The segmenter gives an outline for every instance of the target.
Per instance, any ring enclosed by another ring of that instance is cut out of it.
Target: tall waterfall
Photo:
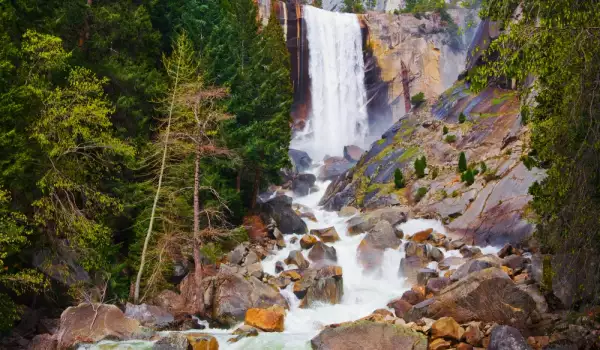
[[[343,146],[356,145],[364,148],[368,131],[367,96],[364,81],[365,75],[360,24],[356,15],[331,12],[308,6],[303,6],[303,13],[306,25],[309,50],[309,73],[311,81],[311,109],[305,132],[305,148],[314,160],[321,160],[325,155],[338,156],[343,154]]]

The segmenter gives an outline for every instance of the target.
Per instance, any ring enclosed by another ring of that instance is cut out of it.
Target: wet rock
[[[450,279],[445,277],[439,277],[437,278],[431,278],[427,281],[426,288],[426,292],[427,294],[431,293],[435,295],[439,294],[443,289],[452,283]]]
[[[460,240],[452,240],[448,245],[447,249],[452,250],[460,249],[461,248],[466,245],[465,244],[464,241]]]
[[[309,253],[308,257],[312,262],[317,263],[323,265],[335,265],[337,261],[337,254],[335,249],[332,245],[331,247],[321,242],[317,242],[312,248]]]
[[[340,238],[334,226],[322,229],[314,229],[310,231],[311,235],[315,235],[320,238],[322,242],[329,243],[333,243],[340,240]]]
[[[456,346],[456,350],[472,350],[474,349],[472,345],[466,343],[462,343],[462,342],[457,345]]]
[[[81,304],[75,307],[70,307],[62,312],[59,330],[56,336],[58,340],[58,348],[69,348],[74,347],[79,343],[95,343],[105,339],[117,339],[122,340],[131,339],[141,335],[142,332],[138,321],[127,317],[120,309],[113,305],[105,304]]]
[[[442,251],[436,247],[430,247],[428,250],[428,256],[429,260],[439,262],[443,260],[444,259],[444,255]]]
[[[350,323],[341,325],[335,328],[325,328],[321,333],[311,340],[312,349],[317,350],[355,350],[372,349],[385,350],[400,349],[423,350],[427,349],[427,337],[404,326],[364,321]]]
[[[186,334],[182,333],[170,332],[163,337],[156,341],[152,346],[152,350],[187,350],[189,345],[188,340]]]
[[[28,346],[27,350],[56,350],[58,342],[56,338],[49,334],[37,334],[31,341]],[[187,341],[186,344],[187,346]]]
[[[502,260],[496,256],[489,254],[491,255],[486,255],[479,258],[470,260],[462,265],[453,273],[451,277],[452,281],[456,281],[461,279],[465,277],[469,274],[473,272],[483,270],[491,267],[495,267],[500,268]]]
[[[429,345],[429,350],[443,350],[450,349],[452,343],[444,339],[440,338],[433,340]]]
[[[218,342],[215,337],[207,334],[201,333],[185,333],[188,340],[189,346],[192,350],[218,350],[219,346]]]
[[[413,289],[412,289],[403,293],[401,299],[404,300],[413,305],[415,305],[425,300],[425,293],[420,293]]]
[[[355,235],[364,233],[370,230],[374,227],[374,224],[372,224],[367,221],[362,217],[358,216],[350,219],[347,224],[348,224],[348,233],[351,235]]]
[[[297,281],[301,279],[302,277],[298,271],[294,270],[288,270],[281,273],[281,276],[285,276],[290,278],[293,281]]]
[[[404,234],[403,230],[402,230],[395,225],[394,228],[394,232],[397,238],[402,239],[404,238]]]
[[[323,181],[328,180],[334,180],[339,176],[343,174],[348,170],[353,167],[354,163],[350,162],[346,159],[342,157],[330,157],[324,161],[324,165],[320,169],[319,173],[318,178]]]
[[[481,249],[477,247],[462,246],[459,251],[464,258],[472,258],[477,257],[482,254]]]
[[[295,177],[292,181],[292,187],[291,185],[292,190],[296,195],[301,196],[305,196],[309,194],[311,189],[314,185],[316,181],[316,176],[313,174],[308,173],[304,174],[300,174]]]
[[[414,240],[413,241],[421,243],[428,240],[433,232],[433,230],[434,229],[430,228],[429,229],[417,232],[408,239]]]
[[[273,233],[272,231],[272,236],[276,241],[276,245],[281,249],[287,246],[286,245],[282,232],[277,228],[274,228]]]
[[[275,265],[275,272],[278,273],[279,273],[285,270],[285,267],[283,262],[281,261],[277,261]]]
[[[344,158],[349,161],[354,163],[358,162],[365,151],[359,147],[357,146],[352,145],[348,146],[344,146]]]
[[[292,164],[296,173],[302,172],[307,170],[311,167],[312,163],[312,159],[310,157],[306,152],[294,149],[289,149],[288,154],[292,162]]]
[[[372,270],[381,266],[383,255],[385,249],[397,249],[402,242],[395,234],[391,224],[383,219],[373,227],[358,246],[357,257],[364,269]]]
[[[174,321],[173,315],[161,308],[157,306],[145,304],[136,305],[129,303],[126,304],[125,316],[136,320],[143,326],[154,328],[153,327],[161,328],[167,326]]]
[[[403,318],[404,314],[409,311],[412,307],[413,305],[407,301],[402,298],[398,298],[391,301],[387,304],[387,307],[390,308],[394,309],[395,315],[395,316],[399,318]]]
[[[298,215],[302,218],[305,218],[314,222],[319,222],[314,214],[315,213],[309,212],[302,212]]]
[[[464,258],[456,257],[451,256],[444,259],[440,262],[439,261],[438,268],[441,270],[446,270],[450,269],[450,267],[454,266],[458,266],[464,264],[466,260]]]
[[[284,261],[287,265],[293,264],[297,266],[301,269],[304,269],[309,267],[309,263],[304,257],[301,251],[297,250],[293,251],[290,251],[289,255],[288,256]]]
[[[386,207],[378,209],[369,212],[365,214],[365,219],[374,226],[381,221],[386,221],[393,226],[403,223],[407,221],[407,209],[402,207]]]
[[[513,252],[516,250],[510,243],[503,246],[498,253],[498,257],[503,258],[504,258],[515,253]]]
[[[516,286],[507,274],[498,268],[489,268],[484,270],[473,272],[466,277],[454,283],[442,290],[441,294],[414,306],[405,316],[405,321],[413,321],[423,317],[441,317],[446,316],[454,318],[457,322],[462,323],[476,320],[524,326],[535,308],[535,304],[531,297]]]
[[[305,308],[310,306],[316,302],[324,302],[332,304],[336,304],[340,302],[343,295],[343,288],[342,269],[338,266],[327,266],[317,270],[311,269],[304,271],[301,279],[294,283],[293,293],[302,300],[300,306]]]
[[[437,278],[439,275],[437,271],[432,269],[424,268],[423,269],[419,269],[417,272],[417,283],[422,286],[425,286],[429,280],[433,278]]]
[[[531,348],[521,334],[518,329],[508,326],[497,326],[492,329],[489,346],[486,348],[489,350],[531,350]]]
[[[431,337],[434,339],[439,338],[443,338],[450,339],[456,341],[460,340],[462,336],[463,332],[460,326],[453,318],[449,317],[442,317],[434,322],[431,328]]]
[[[476,323],[472,323],[467,326],[467,327],[463,336],[463,340],[470,344],[474,346],[480,346],[482,340],[484,336],[483,332],[482,332],[479,327]]]
[[[281,195],[264,201],[259,200],[261,216],[265,216],[262,220],[269,222],[265,219],[271,218],[276,222],[279,229],[283,234],[302,234],[307,233],[307,228],[306,224],[296,213],[292,208],[292,199],[289,197]]]
[[[300,240],[300,245],[302,249],[310,249],[314,244],[318,242],[318,240],[315,236],[311,235],[304,235]]]
[[[262,330],[268,332],[283,332],[284,328],[285,310],[282,306],[273,306],[268,308],[252,308],[247,310],[245,317],[245,324]]]
[[[529,261],[529,259],[519,255],[511,255],[509,256],[504,258],[502,262],[502,265],[510,268],[515,271],[519,270],[519,271],[524,269]]]
[[[359,213],[359,211],[357,208],[348,206],[345,206],[341,208],[338,214],[342,217],[350,217],[355,215]]]
[[[409,284],[413,284],[417,283],[417,274],[419,270],[427,266],[427,261],[417,256],[412,256],[410,257],[402,258],[400,263],[399,274],[400,277],[406,277]]]

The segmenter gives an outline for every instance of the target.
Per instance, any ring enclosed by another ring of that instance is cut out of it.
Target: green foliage
[[[427,166],[425,155],[420,158],[417,158],[414,163],[415,172],[418,178],[421,178],[425,176],[425,170]]]
[[[362,0],[344,0],[343,5],[341,9],[342,12],[351,13],[365,13],[366,11],[364,6]],[[375,0],[370,0],[372,1],[376,4]]]
[[[443,135],[444,135],[448,134],[449,130],[447,126],[444,125],[443,128]]]
[[[460,171],[461,173],[466,171],[468,167],[467,165],[467,161],[466,156],[464,152],[461,152],[459,156],[458,169],[459,173]]]
[[[405,187],[405,182],[401,169],[397,168],[394,172],[394,181],[395,187],[396,189],[400,189]]]
[[[411,97],[411,104],[415,106],[417,108],[422,105],[425,101],[425,96],[423,92],[419,92],[419,93]]]
[[[445,136],[445,142],[449,143],[453,143],[455,142],[457,138],[456,139],[456,135],[450,134]]]
[[[461,177],[461,181],[465,182],[468,186],[472,185],[474,183],[476,174],[471,169],[467,169],[466,171],[462,173]]]
[[[451,195],[452,198],[455,198],[459,196],[461,194],[456,190],[454,190]]]
[[[483,160],[480,164],[480,172],[483,173],[481,174],[486,173],[487,169],[487,166],[485,162]]]
[[[466,120],[466,118],[465,114],[461,112],[458,118],[459,123],[461,124],[465,122]]]
[[[428,190],[429,189],[425,187],[421,187],[417,189],[415,200],[418,201],[419,201],[427,194]]]

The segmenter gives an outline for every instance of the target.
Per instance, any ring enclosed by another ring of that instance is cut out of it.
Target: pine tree
[[[396,189],[400,189],[405,187],[405,182],[401,169],[397,168],[394,173],[394,181],[395,187]]]
[[[464,152],[461,152],[459,156],[458,171],[461,172],[465,172],[467,169],[467,161],[466,156]]]
[[[464,113],[461,112],[459,116],[458,120],[460,124],[464,123],[466,121],[466,117]]]
[[[420,157],[422,158],[417,158],[414,163],[414,166],[416,174],[418,178],[421,178],[425,176],[425,170],[427,166],[427,164],[425,156]]]

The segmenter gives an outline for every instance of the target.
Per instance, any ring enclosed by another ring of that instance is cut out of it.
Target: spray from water
[[[303,13],[306,24],[309,49],[309,73],[311,81],[311,110],[305,132],[294,140],[293,147],[306,150],[313,159],[320,160],[326,155],[339,156],[343,154],[343,146],[356,145],[364,148],[365,139],[368,133],[367,95],[364,83],[365,71],[362,48],[362,37],[360,25],[356,15],[331,12],[308,6],[303,6]]]

